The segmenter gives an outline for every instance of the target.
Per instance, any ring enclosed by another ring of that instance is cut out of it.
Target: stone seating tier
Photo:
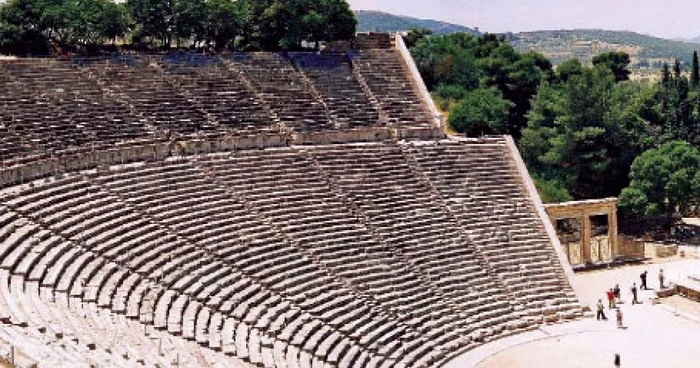
[[[436,128],[436,122],[424,106],[417,88],[398,49],[388,47],[380,49],[350,50],[343,52],[302,52],[286,53],[254,52],[215,56],[180,53],[161,55],[125,55],[120,57],[78,58],[73,60],[23,59],[0,60],[0,87],[3,91],[0,101],[0,162],[7,163],[56,156],[75,149],[92,151],[142,141],[166,142],[185,137],[220,136],[242,136],[270,134],[339,132],[386,127],[413,128]]]
[[[438,365],[475,346],[543,324],[575,318],[582,313],[502,139],[481,141],[451,141],[387,142],[285,147],[177,157],[69,174],[5,189],[0,203],[0,323],[5,324],[0,339],[17,346],[30,364],[77,366],[109,361],[113,366],[154,365],[169,366],[177,358],[182,366],[204,365],[278,367],[424,367]],[[206,59],[208,68],[219,63]],[[329,63],[345,62],[331,57]]]

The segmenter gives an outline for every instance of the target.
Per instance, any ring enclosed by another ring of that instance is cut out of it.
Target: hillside
[[[665,62],[671,62],[676,58],[685,63],[690,63],[693,51],[700,48],[697,44],[686,42],[669,40],[627,31],[589,30],[564,30],[524,32],[508,34],[508,38],[516,48],[523,51],[534,50],[543,53],[556,64],[568,59],[576,57],[585,62],[589,62],[594,55],[606,51],[626,51],[631,55],[633,66],[638,69],[659,68]]]
[[[471,28],[441,21],[421,19],[404,16],[395,15],[378,11],[358,10],[356,12],[358,20],[358,32],[365,32],[369,31],[386,32],[406,31],[411,29],[422,28],[426,28],[432,30],[436,35],[458,32],[464,32],[474,34],[481,34],[478,30]]]

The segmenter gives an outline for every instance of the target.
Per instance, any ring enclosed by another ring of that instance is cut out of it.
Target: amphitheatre
[[[401,38],[386,34],[359,34],[354,41],[322,52],[246,53],[210,56],[188,53],[138,54],[96,58],[0,60],[0,162],[0,354],[11,357],[16,366],[67,367],[469,367],[469,352],[489,357],[484,348],[550,330],[585,329],[592,322],[586,309],[598,296],[576,285],[575,276],[511,137],[458,138],[444,135],[438,113]],[[484,360],[485,366],[508,366]]]

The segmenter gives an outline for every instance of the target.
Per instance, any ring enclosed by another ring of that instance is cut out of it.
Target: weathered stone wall
[[[682,285],[677,285],[676,288],[677,292],[684,297],[693,300],[697,302],[700,302],[700,290],[696,290]]]
[[[387,49],[392,47],[393,35],[389,33],[380,33],[369,32],[365,33],[358,33],[353,41],[353,47],[356,49]]]
[[[678,246],[674,244],[655,244],[654,247],[654,253],[656,257],[663,258],[672,257],[678,254]]]
[[[297,133],[292,133],[292,143],[301,145],[324,144],[352,142],[373,142],[392,139],[396,136],[395,132],[391,129],[387,128],[369,128],[367,129],[327,131],[323,132]]]
[[[618,251],[616,255],[620,257],[641,259],[645,257],[645,243],[643,240],[630,237],[626,236],[618,236]]]
[[[56,156],[0,169],[0,188],[54,175],[60,173],[91,169],[104,166],[134,162],[162,160],[167,157],[174,156],[203,154],[215,152],[287,146],[291,144],[307,145],[358,142],[373,142],[387,140],[414,139],[436,139],[443,138],[444,134],[439,127],[431,128],[400,129],[392,128],[374,128],[306,133],[294,133],[289,136],[281,134],[259,135],[245,137],[225,136],[164,142],[136,143],[128,146],[107,148],[81,152],[65,152]]]
[[[183,140],[172,142],[157,142],[118,147],[108,148],[91,151],[61,154],[54,157],[0,169],[0,187],[4,187],[54,175],[61,173],[89,169],[116,164],[122,164],[131,162],[161,160],[169,156],[190,155],[233,150],[284,146],[288,144],[288,137],[281,135],[257,135],[246,137],[223,137]]]

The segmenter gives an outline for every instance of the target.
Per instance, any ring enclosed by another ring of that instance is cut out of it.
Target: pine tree
[[[670,74],[668,62],[663,64],[662,73],[662,85],[667,89],[670,81]]]
[[[697,51],[694,51],[693,54],[692,64],[691,75],[690,83],[693,90],[697,89],[699,84],[700,84],[700,68],[698,60],[698,56]]]

